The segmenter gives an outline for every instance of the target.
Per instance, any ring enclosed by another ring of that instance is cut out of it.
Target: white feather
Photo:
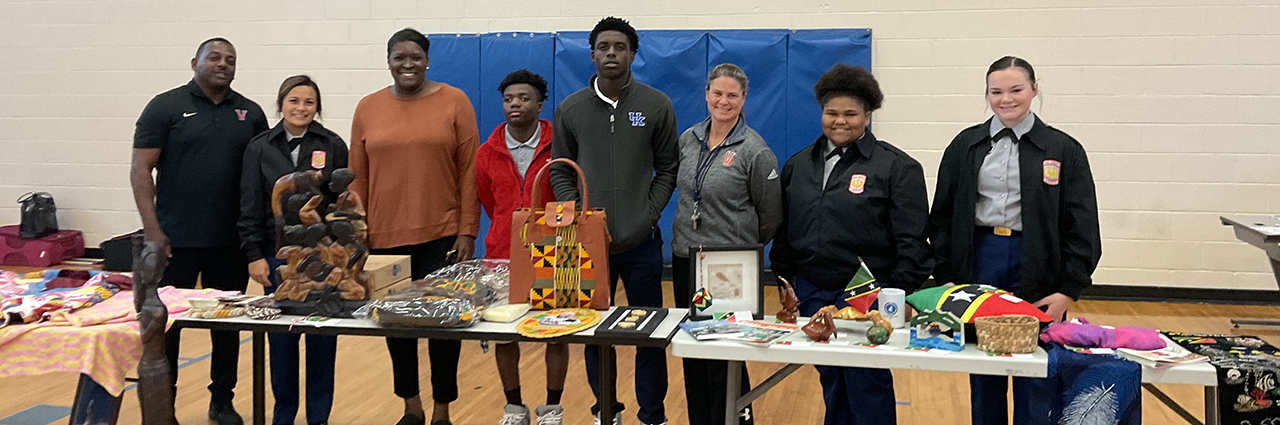
[[[1113,390],[1115,385],[1105,386],[1099,386],[1082,392],[1073,399],[1063,411],[1063,415],[1059,423],[1061,425],[1114,425],[1118,423],[1116,416],[1119,401],[1117,395]]]

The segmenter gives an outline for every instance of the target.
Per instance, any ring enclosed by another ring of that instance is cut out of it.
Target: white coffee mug
[[[879,294],[878,299],[881,315],[890,322],[894,328],[905,328],[905,290],[896,288],[883,288]]]

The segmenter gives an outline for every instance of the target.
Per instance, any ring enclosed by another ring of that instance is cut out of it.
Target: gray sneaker
[[[615,412],[615,414],[613,418],[612,425],[622,425],[622,414],[619,410],[619,412]],[[594,425],[601,425],[600,413],[596,413],[594,416]]]
[[[537,425],[562,425],[563,421],[563,410],[562,406],[557,404],[558,405],[542,405],[537,407],[534,411]]]
[[[504,414],[499,424],[500,425],[530,425],[529,410],[526,406],[522,405],[507,404],[504,408]]]

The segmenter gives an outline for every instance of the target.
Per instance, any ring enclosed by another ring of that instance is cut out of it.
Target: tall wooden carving
[[[138,367],[138,395],[142,413],[142,424],[147,425],[177,425],[174,410],[174,377],[170,376],[170,370],[167,362],[165,337],[168,312],[157,291],[168,260],[153,242],[145,242],[143,235],[134,235],[133,240],[133,286],[135,301],[135,309],[139,323],[143,352]]]
[[[295,172],[280,178],[273,187],[272,206],[276,219],[278,247],[276,257],[287,261],[277,269],[282,281],[274,296],[277,301],[291,300],[301,302],[316,294],[335,292],[344,300],[366,300],[371,289],[368,285],[367,276],[363,269],[368,256],[365,210],[361,198],[347,187],[355,179],[352,171],[344,168],[333,171],[329,185],[330,193],[338,194],[335,204],[323,205],[324,197],[320,189],[322,182],[321,174],[316,171]]]

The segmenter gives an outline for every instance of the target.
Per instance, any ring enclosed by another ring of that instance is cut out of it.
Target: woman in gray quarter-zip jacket
[[[782,220],[781,191],[776,158],[762,137],[747,126],[741,113],[748,87],[747,77],[739,67],[727,63],[716,66],[707,77],[706,98],[710,117],[685,131],[679,138],[681,165],[677,173],[676,185],[679,190],[678,206],[673,225],[672,255],[673,289],[677,306],[687,308],[690,303],[691,268],[690,255],[699,246],[722,245],[763,245],[771,239]],[[690,425],[723,424],[727,362],[685,358],[684,373]],[[740,413],[739,423],[751,425],[753,416],[749,406]],[[744,366],[741,395],[750,389]]]

